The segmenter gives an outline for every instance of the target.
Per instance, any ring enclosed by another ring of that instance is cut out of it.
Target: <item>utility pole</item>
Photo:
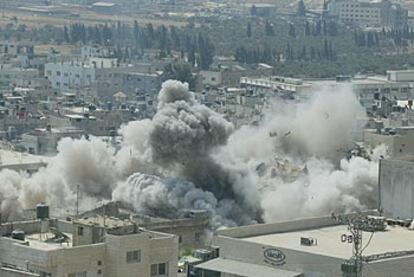
[[[332,214],[332,219],[336,222],[346,225],[348,230],[351,234],[342,234],[341,238],[341,242],[348,243],[353,245],[352,256],[349,260],[345,261],[341,266],[341,270],[343,274],[343,277],[363,277],[363,252],[367,247],[370,241],[364,246],[362,245],[363,239],[363,231],[372,233],[371,236],[373,236],[374,232],[384,230],[386,225],[384,219],[380,218],[371,218],[365,215],[361,214],[349,215],[350,216],[338,215]]]
[[[76,218],[80,217],[79,216],[79,192],[80,186],[78,183],[76,191]]]

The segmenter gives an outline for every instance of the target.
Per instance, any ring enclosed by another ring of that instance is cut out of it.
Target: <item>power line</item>
[[[348,226],[348,231],[352,234],[348,235],[344,233],[341,238],[342,242],[352,243],[353,245],[352,257],[341,265],[341,270],[344,277],[362,277],[363,261],[363,253],[370,244],[376,230],[377,231],[384,230],[386,226],[383,218],[367,217],[369,216],[361,214],[349,215],[338,215],[332,214],[332,219],[337,222]],[[362,247],[363,232],[370,232],[371,235],[366,245]]]

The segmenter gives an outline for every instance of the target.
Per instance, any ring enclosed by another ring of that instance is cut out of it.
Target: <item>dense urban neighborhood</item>
[[[154,277],[311,277],[413,276],[414,240],[414,1],[408,0],[125,0],[0,0],[0,277],[127,277],[131,276]]]

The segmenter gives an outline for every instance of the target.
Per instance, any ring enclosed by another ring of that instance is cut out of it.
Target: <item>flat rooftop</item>
[[[344,259],[348,259],[352,254],[352,244],[341,242],[341,235],[350,233],[345,225],[337,225],[328,227],[288,232],[278,233],[241,238],[243,240],[261,244],[315,254],[334,257]],[[407,251],[404,255],[413,255],[414,245],[414,231],[404,227],[397,226],[393,227],[387,226],[386,230],[374,233],[370,242],[363,253],[364,256],[376,255],[381,254],[403,252]],[[317,244],[311,246],[301,245],[300,241],[301,237],[312,238],[317,240]],[[363,232],[363,246],[365,246],[369,240],[372,233],[368,232]]]
[[[50,158],[49,157],[33,155],[9,150],[0,149],[0,170],[4,167],[11,165],[27,164],[42,163],[47,164]]]
[[[131,226],[135,225],[134,224],[134,223],[128,220],[122,220],[117,218],[111,217],[95,216],[97,217],[83,218],[76,219],[72,222],[79,224],[90,226],[100,226],[108,228]]]
[[[304,275],[302,273],[284,270],[267,266],[246,263],[228,259],[217,258],[200,264],[196,266],[198,268],[225,273],[228,273],[229,275],[249,277],[266,277],[270,276],[289,277],[299,277]]]
[[[54,234],[50,232],[45,232],[47,233],[38,233],[27,235],[26,234],[25,241],[29,243],[28,247],[35,249],[42,250],[54,250],[64,248],[71,248],[72,246],[72,234],[70,233],[63,233],[70,238],[68,242],[64,242],[60,243],[51,241],[54,236]]]

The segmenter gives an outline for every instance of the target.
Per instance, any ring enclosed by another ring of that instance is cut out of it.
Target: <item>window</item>
[[[98,275],[101,275],[102,274],[102,270],[100,268],[97,272]]]
[[[102,265],[102,261],[98,260],[100,261],[97,261],[97,265],[100,266]]]
[[[128,251],[126,257],[126,262],[129,263],[137,263],[141,262],[141,250],[136,250],[132,251]]]
[[[157,276],[158,274],[158,265],[156,264],[152,264],[151,267],[151,274],[149,275],[153,276]]]
[[[82,227],[78,227],[78,234],[79,236],[83,236],[83,234],[84,228]]]
[[[168,276],[168,264],[166,263],[161,263],[159,264],[152,264],[151,267],[151,276]]]
[[[61,76],[61,72],[59,71],[57,71],[56,74],[57,76]]]
[[[164,263],[162,263],[158,265],[158,275],[166,275],[166,264]]]
[[[70,273],[66,276],[70,277],[87,277],[87,271],[81,271],[83,272]]]

